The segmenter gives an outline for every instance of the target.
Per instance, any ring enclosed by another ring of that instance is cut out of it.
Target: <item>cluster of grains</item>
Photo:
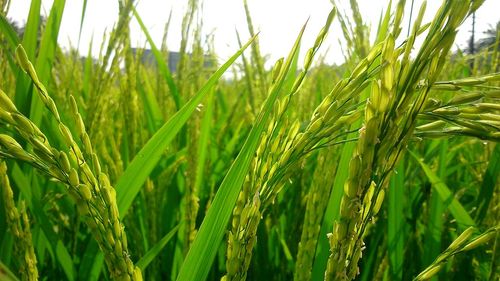
[[[15,257],[17,258],[21,280],[30,280],[28,281],[38,280],[37,260],[35,254],[33,245],[29,219],[26,211],[25,202],[21,200],[19,210],[15,205],[13,194],[7,174],[7,166],[4,161],[0,160],[0,187],[2,194],[2,203],[5,211],[7,224],[16,242],[14,244],[14,249]]]
[[[256,233],[261,217],[261,201],[260,186],[254,184],[250,179],[252,175],[248,175],[243,187],[239,195],[233,212],[231,230],[228,236],[227,258],[226,265],[227,274],[223,278],[223,280],[245,280],[249,264],[251,259],[253,247],[256,241]],[[257,155],[254,159],[258,157],[261,153],[258,148]],[[253,170],[253,172],[259,173],[261,170]],[[265,142],[266,136],[264,134],[264,139],[261,143]],[[281,65],[278,62],[278,67]]]
[[[500,225],[489,229],[480,235],[476,236],[474,239],[470,239],[475,230],[473,227],[469,227],[469,228],[462,232],[462,234],[455,239],[446,250],[437,257],[431,265],[430,265],[417,276],[412,280],[416,281],[429,280],[439,272],[447,263],[448,259],[457,254],[462,252],[469,251],[478,247],[486,243],[497,236],[500,232]]]
[[[376,80],[372,85],[372,92],[365,108],[365,116],[364,125],[359,132],[359,140],[354,154],[350,162],[349,175],[344,187],[344,195],[341,202],[339,221],[335,223],[334,233],[329,236],[332,255],[329,260],[325,275],[326,279],[346,278],[353,279],[357,273],[357,266],[349,266],[350,263],[356,265],[361,256],[361,252],[364,247],[363,243],[359,236],[360,232],[358,228],[361,221],[367,217],[372,201],[376,202],[373,210],[375,215],[383,202],[384,190],[375,196],[376,183],[372,180],[372,169],[375,158],[375,146],[378,142],[380,124],[385,113],[388,109],[390,100],[393,95],[393,76],[394,38],[389,37],[385,42],[382,50],[380,80]],[[352,256],[352,260],[347,260],[347,256]]]
[[[252,201],[251,205],[245,205],[242,211],[239,215],[239,219],[238,224],[234,227],[229,236],[227,252],[228,258],[226,264],[227,273],[221,280],[225,281],[232,280],[246,280],[247,272],[252,256],[252,251],[257,239],[256,234],[259,223],[261,219],[260,202],[259,194],[257,192]]]
[[[400,31],[400,24],[404,5],[398,5],[393,31],[384,39],[380,67],[380,75],[372,84],[372,91],[365,108],[364,125],[360,131],[356,150],[351,160],[348,179],[344,187],[344,193],[341,203],[339,220],[334,223],[333,233],[329,235],[331,252],[325,274],[325,280],[353,280],[359,272],[357,265],[364,248],[363,238],[367,224],[374,219],[383,202],[388,179],[413,133],[417,119],[427,99],[429,91],[444,65],[444,61],[456,34],[456,29],[466,16],[475,7],[469,2],[464,7],[452,1],[446,1],[429,27],[429,33],[415,61],[410,61],[410,53],[419,30],[425,9],[425,2],[422,6],[413,27],[412,34],[401,47],[395,48],[395,39]],[[419,77],[425,75],[425,79],[420,81]]]
[[[74,99],[71,96],[71,110],[83,149],[76,143],[70,130],[61,120],[57,107],[38,78],[34,68],[27,58],[23,48],[19,46],[16,51],[17,58],[23,70],[28,73],[37,88],[40,99],[49,110],[57,122],[61,139],[69,149],[69,153],[52,147],[47,138],[32,121],[20,113],[4,92],[0,91],[0,120],[6,127],[14,130],[28,143],[34,148],[32,153],[24,150],[16,140],[7,135],[0,135],[0,155],[27,162],[53,178],[67,185],[69,193],[78,207],[79,214],[83,217],[104,254],[107,266],[113,279],[124,280],[142,280],[142,276],[139,268],[134,266],[129,256],[126,236],[119,217],[115,190],[111,185],[107,175],[103,173],[97,156],[94,152],[88,135]]]
[[[460,92],[447,101],[438,98],[429,98],[418,118],[427,122],[415,128],[415,136],[421,137],[434,138],[457,135],[463,135],[476,137],[485,140],[500,141],[500,105],[494,102],[500,99],[500,91],[494,88],[474,89],[486,83],[492,83],[500,81],[500,74],[496,73],[479,77],[469,78],[450,81],[441,81],[434,83],[431,89],[437,91],[456,91]],[[473,87],[472,91],[464,87],[468,88]]]

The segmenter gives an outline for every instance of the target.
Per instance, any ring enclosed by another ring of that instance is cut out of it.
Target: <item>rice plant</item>
[[[425,0],[410,17],[404,8],[415,3],[402,0],[387,5],[376,28],[369,28],[355,0],[351,1],[348,14],[335,0],[321,30],[311,30],[305,21],[289,50],[283,50],[284,57],[270,63],[262,50],[252,16],[252,2],[244,0],[240,5],[246,16],[249,38],[234,34],[240,47],[227,61],[219,61],[212,40],[204,41],[201,1],[189,0],[182,22],[179,58],[172,71],[167,41],[170,19],[166,26],[162,46],[156,46],[132,0],[119,1],[119,18],[100,43],[100,52],[81,54],[78,49],[64,50],[56,42],[66,1],[55,0],[46,20],[40,16],[41,1],[32,1],[23,34],[7,17],[10,1],[0,1],[0,280],[436,280],[499,280],[500,272],[498,261],[500,162],[500,113],[499,30],[493,44],[472,55],[453,50],[458,29],[485,1],[443,1],[438,11],[428,11]],[[345,42],[343,65],[328,65],[321,54],[333,25],[340,26]],[[138,23],[150,49],[132,48],[130,24]],[[308,32],[317,36],[310,46],[301,41]],[[424,19],[424,13],[435,15],[428,23]],[[82,16],[88,16],[84,0]],[[306,54],[301,64],[301,49]],[[409,24],[408,34],[401,31]]]

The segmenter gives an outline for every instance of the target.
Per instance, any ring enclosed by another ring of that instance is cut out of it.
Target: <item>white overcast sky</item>
[[[331,8],[330,0],[248,0],[255,29],[260,32],[259,38],[262,53],[270,55],[271,62],[287,54],[304,22],[309,18],[309,22],[304,37],[302,53],[312,45],[317,34],[323,25]],[[238,49],[235,32],[237,28],[244,42],[248,37],[246,21],[242,0],[204,0],[202,14],[204,34],[214,33],[214,43],[217,55],[223,60],[227,58]],[[159,45],[162,38],[165,24],[171,10],[173,15],[167,39],[167,45],[170,50],[178,50],[180,42],[181,24],[188,0],[178,1],[138,0],[138,11],[154,40]],[[109,31],[117,20],[118,10],[118,0],[88,0],[86,15],[79,48],[84,55],[88,50],[90,39],[94,38],[93,52],[95,56],[100,46],[105,30]],[[83,0],[67,0],[64,12],[58,40],[63,47],[77,45]],[[500,0],[486,0],[482,7],[476,12],[476,38],[480,38],[483,31],[496,24],[500,19]],[[371,24],[373,36],[375,35],[377,24],[381,13],[389,1],[381,0],[358,0],[361,12],[365,20]],[[328,50],[326,58],[328,63],[341,63],[343,58],[338,39],[342,37],[338,22],[334,22],[322,52]],[[13,0],[7,16],[21,23],[25,22],[29,11],[30,0]],[[132,19],[131,30],[132,44],[136,46],[144,46],[146,39],[135,19]],[[455,43],[463,48],[470,35],[471,19],[468,19],[462,26]],[[428,0],[425,20],[431,20],[442,1],[438,0]],[[42,0],[42,12],[48,15],[53,0]],[[341,9],[350,14],[349,0],[338,0]],[[414,18],[418,11],[422,0],[414,0]],[[405,25],[407,25],[409,13],[406,12]],[[412,1],[408,0],[407,5],[408,12]]]

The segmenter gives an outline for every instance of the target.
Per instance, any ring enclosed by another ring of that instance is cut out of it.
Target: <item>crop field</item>
[[[22,30],[7,17],[10,0],[0,0],[0,281],[31,280],[222,280],[500,280],[500,66],[500,25],[490,32],[492,40],[469,53],[455,49],[457,31],[485,1],[475,0],[443,0],[438,10],[426,10],[426,3],[416,5],[410,15],[405,8],[414,1],[388,1],[376,26],[368,27],[355,0],[344,10],[333,4],[322,29],[303,28],[295,31],[296,41],[281,53],[284,58],[270,61],[259,46],[259,34],[252,20],[252,1],[241,0],[250,36],[234,36],[240,47],[226,60],[221,60],[216,49],[201,36],[200,1],[189,0],[182,21],[180,49],[173,68],[167,44],[155,44],[132,0],[119,0],[119,18],[105,36],[92,39],[102,45],[99,52],[62,48],[57,41],[64,9],[71,1],[55,0],[46,17],[41,16],[41,0],[31,0],[27,21]],[[321,54],[333,26],[339,26],[345,47],[329,51],[342,52],[346,62],[330,66]],[[131,23],[138,23],[147,42],[147,49],[131,47]],[[312,44],[303,43],[304,33],[316,36]],[[93,16],[84,12],[87,1],[83,1],[82,20]],[[428,22],[423,13],[433,15]]]

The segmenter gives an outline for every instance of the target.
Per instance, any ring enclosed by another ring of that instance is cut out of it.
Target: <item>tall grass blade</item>
[[[137,266],[143,271],[147,268],[150,263],[159,255],[162,250],[172,238],[178,230],[179,229],[179,225],[177,225],[156,243],[137,263]]]
[[[71,257],[60,240],[59,242],[58,240],[56,248],[56,253],[58,261],[59,261],[68,280],[71,281],[75,280],[75,273],[74,264]]]

